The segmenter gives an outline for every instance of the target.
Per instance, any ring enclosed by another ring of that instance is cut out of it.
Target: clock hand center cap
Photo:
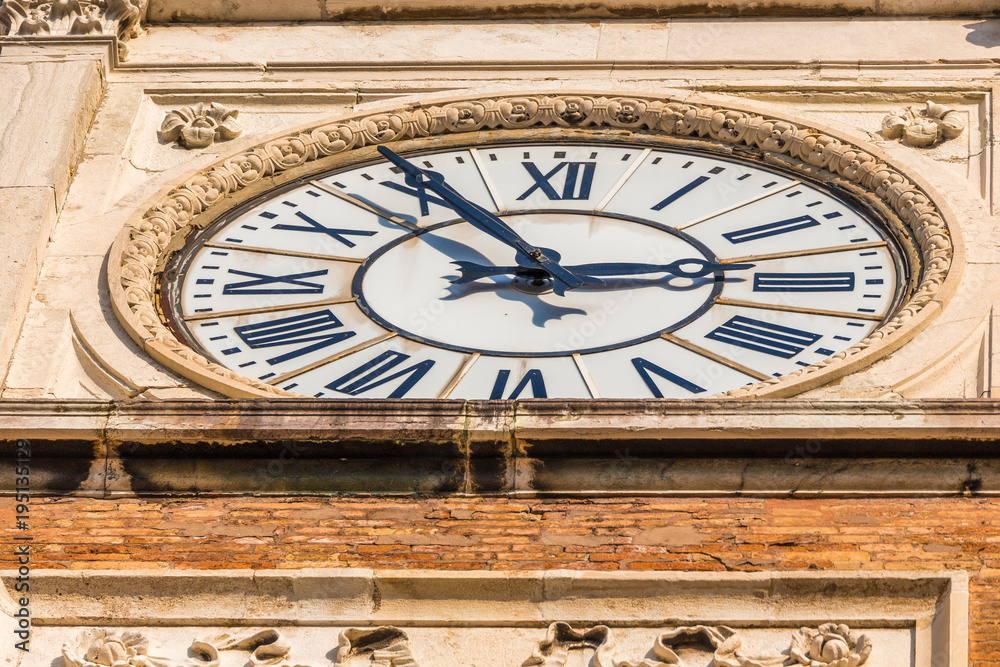
[[[561,260],[561,254],[550,248],[536,248],[528,253],[518,252],[515,259],[518,266],[511,281],[511,287],[524,294],[539,295],[552,292],[554,287],[554,279],[550,273],[533,262],[531,266],[526,266],[528,257],[536,259],[546,255],[557,263]]]

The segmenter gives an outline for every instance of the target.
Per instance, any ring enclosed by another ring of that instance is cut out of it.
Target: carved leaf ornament
[[[889,139],[900,139],[912,146],[923,147],[930,146],[938,142],[955,138],[961,135],[967,125],[962,113],[939,104],[928,101],[923,109],[911,106],[886,116],[882,123],[882,132]]]
[[[565,667],[587,663],[593,667],[796,667],[860,667],[868,661],[873,645],[869,636],[851,631],[846,625],[829,623],[813,628],[802,628],[794,633],[788,650],[777,655],[751,656],[744,653],[740,636],[729,627],[700,625],[673,628],[658,636],[651,651],[652,656],[636,662],[614,660],[616,648],[610,628],[602,625],[576,629],[564,621],[549,625],[545,637],[520,667]],[[147,656],[148,641],[140,632],[90,629],[63,645],[63,667],[219,667],[221,653],[226,651],[241,652],[251,667],[294,667],[288,659],[294,647],[281,633],[273,629],[237,634],[225,633],[193,642],[188,651],[194,658],[175,660]],[[396,627],[382,626],[373,628],[350,628],[340,632],[335,667],[417,667],[407,635]]]
[[[267,184],[331,169],[352,160],[371,157],[372,152],[354,153],[375,145],[481,131],[521,138],[558,129],[582,136],[625,138],[739,154],[847,187],[880,205],[899,226],[895,233],[908,240],[911,270],[918,276],[906,301],[897,308],[894,316],[857,345],[799,371],[728,392],[727,397],[787,397],[871,364],[878,354],[890,353],[923,327],[936,310],[927,306],[941,302],[953,288],[959,272],[946,284],[954,256],[953,236],[927,186],[886,163],[875,147],[865,148],[797,121],[783,120],[716,103],[669,98],[568,95],[473,99],[359,116],[318,125],[282,136],[223,160],[174,186],[118,236],[109,264],[110,282],[116,312],[131,336],[159,361],[211,388],[233,397],[296,396],[279,388],[240,375],[205,358],[177,339],[159,316],[155,304],[159,270],[165,265],[172,238],[205,226],[240,199],[240,192],[253,185],[250,195],[267,190]]]
[[[169,142],[177,142],[186,148],[204,148],[210,146],[216,141],[232,140],[242,134],[243,129],[235,120],[240,113],[236,110],[231,110],[219,103],[197,104],[168,112],[161,126],[160,135],[163,140]]]

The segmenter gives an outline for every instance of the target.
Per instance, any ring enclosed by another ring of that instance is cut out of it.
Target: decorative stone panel
[[[965,666],[967,654],[967,581],[965,573],[586,573],[565,571],[500,573],[345,570],[170,572],[32,572],[31,603],[33,625],[30,652],[23,654],[19,667],[215,667],[238,664],[259,667],[545,667],[661,667],[691,665],[722,667],[846,667]],[[16,572],[3,573],[0,604],[8,616],[13,615]]]
[[[142,34],[142,22],[145,17],[149,0],[0,0],[0,37],[9,36],[31,37],[104,35],[115,36],[120,40],[119,55],[124,58],[127,52],[124,42]]]

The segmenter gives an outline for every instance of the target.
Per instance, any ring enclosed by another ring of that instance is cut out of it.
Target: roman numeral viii
[[[268,364],[274,365],[335,344],[355,335],[355,331],[333,331],[343,327],[343,323],[336,318],[330,310],[319,312],[299,315],[263,322],[235,327],[235,331],[248,347],[256,349],[290,345],[302,346],[266,360]]]
[[[554,168],[544,175],[533,162],[521,162],[534,181],[533,185],[517,198],[520,201],[525,199],[537,189],[544,193],[549,200],[584,200],[589,199],[597,162],[561,162]],[[565,179],[562,190],[558,192],[551,182],[554,177],[565,169]]]
[[[736,316],[706,335],[707,338],[786,359],[792,358],[820,339],[822,335],[741,316]]]

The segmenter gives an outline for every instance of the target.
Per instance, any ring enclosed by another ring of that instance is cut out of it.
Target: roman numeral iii
[[[753,291],[758,292],[822,292],[853,291],[855,284],[855,272],[829,272],[827,273],[755,273],[753,281]]]

